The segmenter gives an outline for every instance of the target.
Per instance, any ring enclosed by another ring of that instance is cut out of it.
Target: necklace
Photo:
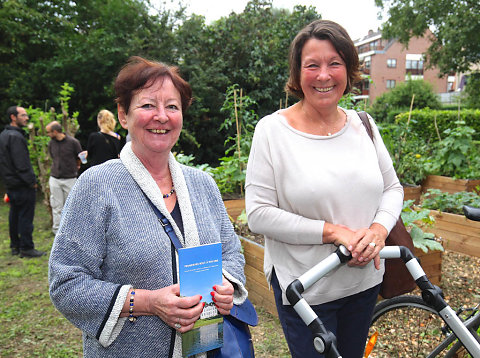
[[[163,194],[163,197],[164,199],[170,197],[175,191],[173,184],[172,187],[169,193],[165,194]]]
[[[343,122],[341,127],[340,128],[340,129],[344,127],[346,123],[347,118],[346,113],[342,112],[345,117],[346,118],[342,118],[342,122]],[[332,136],[332,132],[334,133],[338,132],[336,130],[336,126],[331,128],[333,128],[333,131],[331,132],[327,132],[327,136]]]

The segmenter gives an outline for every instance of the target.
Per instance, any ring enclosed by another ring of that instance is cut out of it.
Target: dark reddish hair
[[[345,63],[347,72],[347,85],[344,94],[346,94],[352,90],[354,84],[361,80],[361,75],[359,69],[359,60],[357,50],[353,42],[345,29],[340,25],[335,22],[328,20],[315,20],[300,31],[291,43],[289,57],[289,78],[285,87],[286,91],[301,99],[305,98],[301,86],[300,82],[301,60],[302,51],[305,44],[309,39],[328,40],[334,47]]]
[[[186,112],[192,101],[192,90],[190,85],[180,76],[178,68],[174,66],[169,66],[162,63],[148,60],[138,56],[132,56],[119,72],[115,81],[114,86],[116,97],[115,101],[123,108],[126,114],[128,113],[132,98],[140,90],[150,87],[157,79],[169,77],[180,94],[182,107],[182,113]]]

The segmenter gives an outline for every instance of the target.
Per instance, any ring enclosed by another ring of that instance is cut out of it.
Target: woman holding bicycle
[[[287,91],[301,100],[287,109],[278,111],[262,119],[256,127],[247,170],[246,187],[246,209],[251,230],[265,235],[265,275],[273,288],[279,316],[292,357],[319,357],[312,344],[312,336],[308,328],[287,301],[285,293],[288,284],[321,261],[342,244],[350,250],[353,257],[348,266],[339,268],[304,292],[304,297],[329,330],[337,336],[339,350],[344,358],[362,357],[372,313],[384,272],[378,254],[402,210],[403,192],[388,152],[372,119],[370,121],[374,136],[373,143],[356,111],[338,108],[339,101],[359,79],[357,51],[350,37],[340,25],[331,21],[316,20],[300,31],[292,43],[290,51],[290,76],[286,86]]]

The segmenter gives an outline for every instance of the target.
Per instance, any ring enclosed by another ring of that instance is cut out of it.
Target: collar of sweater
[[[182,237],[181,233],[175,222],[166,207],[163,198],[163,194],[148,171],[135,154],[131,148],[131,142],[127,142],[120,153],[120,159],[127,170],[145,194],[151,201],[170,222],[177,236],[183,243],[185,247],[196,246],[200,245],[198,232],[188,190],[183,172],[179,164],[175,159],[172,153],[169,154],[169,167],[181,212],[184,228],[185,237]]]

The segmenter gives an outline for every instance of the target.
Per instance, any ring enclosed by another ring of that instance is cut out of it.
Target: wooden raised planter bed
[[[422,193],[422,186],[418,185],[403,185],[404,195],[404,201],[410,200],[414,200],[414,204],[419,204],[421,195]]]
[[[269,290],[268,284],[263,271],[264,257],[264,248],[263,246],[245,238],[241,238],[246,263],[245,268],[246,280],[246,287],[249,292],[249,297],[253,303],[260,306],[273,315],[277,316],[273,290]],[[441,269],[442,251],[430,251],[426,253],[415,248],[415,254],[421,261],[422,266],[425,272],[433,284],[439,285],[441,280]]]
[[[228,215],[235,221],[236,221],[238,217],[242,212],[245,208],[245,199],[234,199],[230,200],[225,200],[223,201],[225,206],[227,210]]]
[[[480,257],[480,222],[472,221],[461,215],[440,212],[435,210],[431,210],[430,213],[435,219],[434,225],[430,227],[424,227],[424,230],[433,233],[444,240],[443,243],[444,248],[460,253],[478,257]]]
[[[449,177],[434,175],[428,175],[426,179],[422,182],[422,191],[425,192],[429,189],[438,189],[444,192],[453,193],[464,191],[476,191],[476,187],[480,185],[480,180],[466,179],[456,179]]]

